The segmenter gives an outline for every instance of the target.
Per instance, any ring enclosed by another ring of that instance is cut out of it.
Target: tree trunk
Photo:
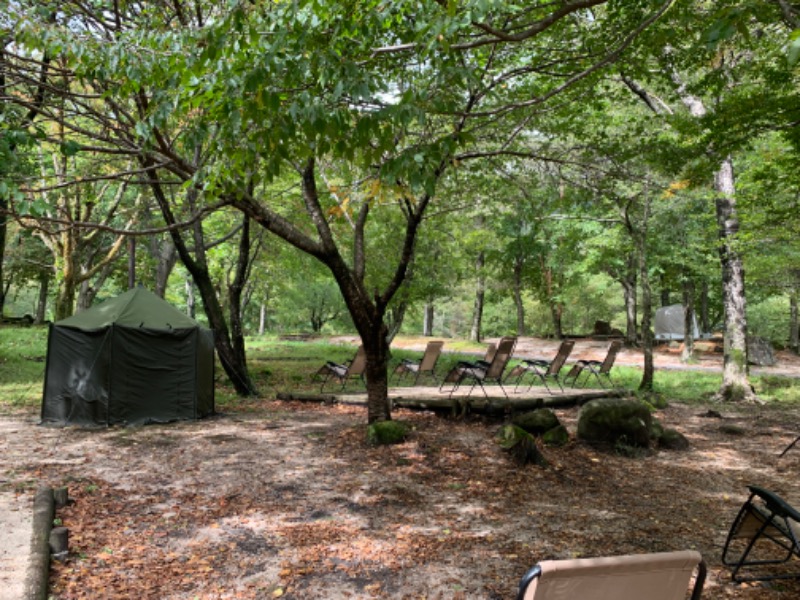
[[[136,240],[134,236],[130,236],[128,239],[128,289],[133,289],[136,285]]]
[[[44,323],[46,316],[46,312],[47,302],[51,277],[50,273],[46,270],[43,269],[39,277],[39,289],[37,305],[34,320],[35,325]]]
[[[700,323],[701,333],[706,334],[710,332],[711,328],[709,320],[709,284],[707,280],[703,279],[701,287],[700,300]]]
[[[514,302],[516,309],[517,336],[526,336],[525,317],[525,313],[522,295],[522,269],[525,262],[518,256],[514,259],[513,276],[513,292]]]
[[[624,301],[626,313],[626,321],[625,344],[628,347],[634,347],[638,345],[637,324],[638,311],[637,290],[637,270],[636,253],[630,252],[626,261],[627,265],[627,272],[625,277],[620,281],[623,287]]]
[[[798,297],[797,288],[792,288],[790,295],[790,315],[789,338],[789,346],[796,354],[800,349],[800,327],[798,324]]]
[[[563,318],[563,304],[558,302],[550,302],[550,308],[551,316],[554,328],[554,335],[556,339],[563,339],[564,336],[563,331],[562,316]]]
[[[654,382],[654,359],[653,355],[654,341],[654,336],[652,324],[653,306],[652,291],[649,279],[647,259],[647,242],[650,206],[651,199],[647,196],[644,200],[645,203],[640,231],[634,237],[637,247],[639,267],[639,276],[642,299],[642,316],[641,331],[644,363],[642,379],[639,386],[639,390],[646,391],[652,391]]]
[[[259,336],[263,336],[265,332],[266,322],[266,304],[261,302],[259,313],[259,325],[258,332]]]
[[[661,306],[664,307],[671,305],[670,293],[670,289],[665,285],[663,275],[661,279],[662,287],[660,293],[660,298]]]
[[[723,378],[721,387],[717,394],[718,398],[725,401],[756,400],[748,379],[746,301],[744,285],[744,269],[741,257],[735,247],[736,236],[739,228],[735,197],[735,184],[732,159],[728,156],[721,165],[719,171],[715,174],[716,208],[720,244],[719,249],[722,271],[724,318],[724,341]]]
[[[242,294],[247,277],[250,261],[250,220],[247,215],[243,215],[243,219],[238,250],[234,280],[228,285],[229,315],[229,320],[231,324],[231,340],[232,350],[237,364],[246,364],[246,352],[242,316]]]
[[[194,291],[194,285],[190,276],[186,278],[185,283],[186,298],[187,310],[187,315],[193,319],[197,318],[196,317],[196,303]]]
[[[484,271],[485,259],[485,255],[482,250],[478,255],[476,262],[477,284],[473,312],[472,325],[470,335],[470,341],[480,342],[482,338],[482,319],[484,307],[485,291],[485,275]]]
[[[694,281],[688,277],[684,280],[683,289],[684,327],[684,340],[681,358],[681,362],[686,363],[691,362],[694,358],[694,325],[695,321],[694,300]]]
[[[390,407],[388,395],[388,369],[389,347],[387,340],[387,328],[382,323],[361,332],[361,340],[365,350],[367,358],[365,373],[367,382],[367,395],[368,423],[391,420]]]
[[[423,328],[423,336],[429,337],[433,336],[434,320],[435,315],[434,311],[434,307],[433,303],[429,301],[425,303],[424,309]]]
[[[173,270],[178,258],[174,244],[170,240],[165,240],[160,244],[154,242],[154,249],[153,254],[156,259],[155,292],[159,297],[164,298],[166,293],[169,278]]]
[[[6,212],[8,208],[8,200],[4,194],[0,194],[0,319],[4,313],[5,298],[4,265],[7,229],[7,221]]]

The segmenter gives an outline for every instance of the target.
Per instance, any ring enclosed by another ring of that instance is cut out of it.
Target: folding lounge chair
[[[700,599],[705,581],[706,567],[700,554],[694,551],[670,552],[581,559],[542,561],[526,573],[520,583],[517,600],[685,600],[693,572],[697,572],[690,598],[694,600]]]
[[[732,568],[731,578],[736,582],[793,578],[800,577],[800,570],[793,570],[779,567],[800,556],[800,513],[777,495],[772,492],[756,486],[749,486],[750,495],[738,513],[732,525],[723,549],[722,563]]]
[[[314,374],[323,378],[322,384],[320,390],[323,391],[329,380],[336,378],[342,385],[342,390],[346,385],[347,381],[352,378],[358,378],[364,383],[364,374],[366,367],[366,354],[362,345],[358,349],[353,359],[344,364],[340,364],[332,361],[328,361]]]
[[[575,342],[571,340],[565,340],[560,345],[556,355],[552,361],[548,361],[543,359],[526,359],[514,367],[509,374],[508,378],[516,377],[515,391],[517,391],[519,385],[526,374],[531,374],[535,377],[539,378],[545,386],[548,392],[552,394],[552,391],[547,383],[547,378],[553,378],[563,393],[563,387],[559,379],[559,374],[561,370],[572,350]],[[532,382],[528,388],[532,387]]]
[[[423,357],[418,361],[408,359],[404,359],[397,366],[394,372],[397,376],[397,382],[399,383],[409,374],[415,374],[414,381],[414,385],[416,385],[422,373],[428,373],[434,381],[438,383],[435,369],[443,347],[444,341],[432,341],[427,344]]]
[[[508,396],[502,384],[503,374],[516,346],[517,338],[513,336],[502,337],[491,362],[487,364],[483,361],[470,362],[460,361],[446,376],[443,383],[454,383],[450,391],[450,396],[466,381],[473,382],[467,395],[471,395],[474,388],[479,385],[487,399],[488,395],[484,386],[485,381],[495,381],[500,387],[506,397]]]
[[[581,376],[585,371],[587,374],[581,387],[586,387],[593,374],[601,387],[605,388],[603,381],[604,377],[613,389],[614,384],[610,377],[610,371],[622,346],[622,340],[615,340],[609,346],[606,357],[603,361],[591,360],[578,360],[572,367],[564,378],[565,383],[572,379],[573,387],[578,387],[578,383]]]

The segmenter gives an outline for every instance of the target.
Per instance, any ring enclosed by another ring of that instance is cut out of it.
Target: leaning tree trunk
[[[214,333],[215,348],[223,368],[239,396],[252,396],[257,394],[257,390],[250,377],[246,361],[234,348],[223,310],[205,260],[202,224],[198,222],[194,226],[194,246],[196,257],[192,255],[179,229],[175,227],[176,219],[158,178],[158,172],[143,159],[143,164],[148,170],[153,192],[166,223],[171,226],[170,235],[183,264],[191,276],[193,282],[200,293],[208,322]],[[189,204],[193,206],[195,189],[191,188],[188,193]]]
[[[723,378],[721,387],[717,394],[718,399],[727,401],[756,400],[748,379],[746,301],[744,285],[744,266],[740,255],[735,246],[739,225],[736,209],[734,176],[732,159],[728,156],[723,162],[715,175],[716,205],[717,220],[719,228],[719,250],[722,272],[724,319],[724,343]]]

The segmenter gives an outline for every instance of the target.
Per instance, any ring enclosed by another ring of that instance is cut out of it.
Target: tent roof
[[[87,330],[95,330],[114,325],[152,329],[186,329],[199,327],[198,323],[153,293],[141,287],[136,287],[120,295],[65,319],[58,321],[55,325]]]

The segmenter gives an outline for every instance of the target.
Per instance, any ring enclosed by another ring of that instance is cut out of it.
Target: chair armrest
[[[800,513],[781,498],[772,492],[758,486],[748,486],[752,494],[761,498],[765,503],[768,508],[776,514],[787,517],[799,523],[800,523]]]

